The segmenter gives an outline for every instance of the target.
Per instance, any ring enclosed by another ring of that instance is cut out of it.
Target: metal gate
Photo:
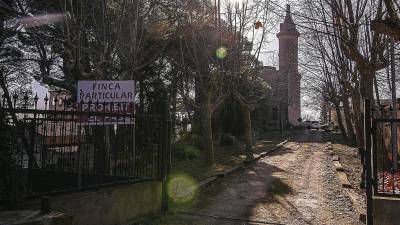
[[[394,119],[393,116],[398,111],[389,104],[379,105],[366,98],[365,103],[365,147],[366,151],[365,158],[366,182],[367,206],[367,223],[372,225],[373,205],[373,196],[381,196],[400,197],[400,182],[399,157],[400,149],[399,147],[400,141],[399,137],[400,133],[400,119]]]
[[[46,96],[43,100],[44,107],[38,108],[38,97],[29,98],[26,94],[22,98],[16,95],[7,99],[4,94],[0,106],[0,115],[2,130],[1,140],[3,151],[7,153],[15,173],[10,184],[0,184],[0,189],[10,190],[6,185],[14,187],[8,194],[15,195],[10,198],[28,198],[37,197],[49,194],[71,192],[130,182],[140,182],[158,179],[165,180],[168,151],[169,136],[167,115],[164,108],[160,108],[160,113],[156,115],[134,115],[134,109],[115,110],[115,106],[119,107],[118,103],[92,103],[93,107],[105,109],[101,110],[91,111],[91,107],[84,111],[81,106],[72,103],[66,98],[56,98],[50,99]],[[0,196],[4,198],[8,196]]]

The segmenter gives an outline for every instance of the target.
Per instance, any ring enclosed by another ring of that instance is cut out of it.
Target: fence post
[[[81,149],[81,144],[79,140],[78,147],[77,155],[78,171],[78,188],[81,188],[82,186],[82,165],[81,156],[82,158]],[[80,139],[81,137],[82,127],[81,127],[82,125],[80,124],[77,129],[78,133],[78,138]]]
[[[168,204],[167,181],[167,177],[169,169],[170,153],[170,134],[169,129],[171,120],[170,116],[169,103],[167,100],[164,100],[162,105],[161,126],[162,130],[160,131],[162,136],[161,141],[161,169],[162,191],[162,197],[161,208],[162,212],[166,212],[168,209]]]
[[[84,136],[82,136],[82,116],[79,116],[79,126],[77,127],[78,137],[77,157],[78,175],[78,188],[81,188],[82,186],[82,162],[81,160],[82,156],[81,151],[82,149],[81,138],[85,138],[84,141],[86,141],[86,137]],[[79,112],[81,112],[83,111],[82,106],[83,108],[83,101],[82,99],[80,103],[78,106]]]
[[[396,76],[395,55],[395,49],[394,38],[391,38],[391,74],[392,94],[392,106],[393,110],[391,115],[393,119],[397,119],[397,101],[396,90],[397,92],[396,85]],[[395,123],[391,123],[391,128],[392,158],[392,170],[397,171],[398,158],[397,147],[397,124]]]
[[[29,148],[27,152],[28,152],[28,187],[31,188],[32,188],[33,182],[32,173],[33,175],[34,161],[34,154],[35,148],[36,142],[35,144],[36,132],[36,113],[34,113],[34,115],[30,124],[29,125]]]
[[[373,225],[373,209],[372,188],[373,180],[372,182],[371,157],[371,122],[371,100],[369,99],[365,99],[364,110],[364,133],[365,155],[365,164],[366,180],[367,214],[367,219],[366,224],[369,225]]]

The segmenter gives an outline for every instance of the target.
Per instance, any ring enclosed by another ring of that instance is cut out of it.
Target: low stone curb
[[[196,189],[198,189],[206,186],[215,181],[218,177],[219,176],[212,176],[208,178],[201,181]]]
[[[345,172],[345,170],[340,163],[340,161],[338,160],[333,160],[333,163],[336,169],[336,171],[341,172]]]
[[[254,157],[253,159],[249,160],[243,162],[243,165],[236,166],[222,173],[219,173],[213,176],[207,178],[199,182],[199,185],[195,188],[192,190],[195,191],[205,187],[216,181],[219,178],[223,178],[227,176],[240,170],[242,170],[248,165],[262,158],[267,156],[270,153],[277,150],[287,143],[289,139],[287,139],[282,142],[278,144],[274,147],[271,149],[267,151],[265,151]],[[188,194],[192,193],[191,191],[190,193],[186,193]]]
[[[349,198],[356,211],[359,215],[359,220],[365,223],[366,219],[366,217],[365,213],[359,205],[357,201],[356,193],[348,179],[348,177],[346,173],[345,174],[345,170],[340,163],[339,156],[337,155],[332,155],[332,160],[336,171],[342,186],[346,194]],[[333,153],[333,149],[332,145],[329,141],[328,144],[328,150],[332,150],[332,154]]]
[[[282,142],[278,144],[274,147],[268,151],[261,152],[261,153],[253,158],[253,159],[245,161],[245,162],[242,164],[247,165],[250,163],[257,161],[262,158],[263,158],[269,154],[270,153],[280,148],[289,141],[287,139]]]

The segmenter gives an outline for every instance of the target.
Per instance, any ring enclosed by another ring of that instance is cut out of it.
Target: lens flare
[[[36,15],[32,15],[23,17],[19,19],[18,20],[19,23],[25,27],[36,27],[41,26],[52,23],[60,22],[64,20],[64,14],[58,13],[48,13],[50,14]]]
[[[186,175],[173,175],[171,179],[169,181],[167,187],[168,194],[171,200],[176,203],[186,203],[192,200],[195,196],[198,185],[196,181],[192,178]]]
[[[228,49],[222,46],[220,47],[216,50],[216,54],[217,58],[222,59],[224,59],[226,56],[228,51],[226,50]]]

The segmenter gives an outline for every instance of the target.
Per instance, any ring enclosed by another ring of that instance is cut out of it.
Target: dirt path
[[[208,203],[200,209],[195,209],[190,212],[198,215],[184,216],[191,219],[193,224],[313,224],[360,224],[350,202],[342,190],[339,180],[336,176],[331,157],[326,150],[326,145],[322,136],[322,132],[314,131],[307,131],[295,137],[293,141],[286,144],[283,149],[279,150],[257,162],[235,177],[227,179],[224,183],[225,188],[216,196],[204,200]]]

